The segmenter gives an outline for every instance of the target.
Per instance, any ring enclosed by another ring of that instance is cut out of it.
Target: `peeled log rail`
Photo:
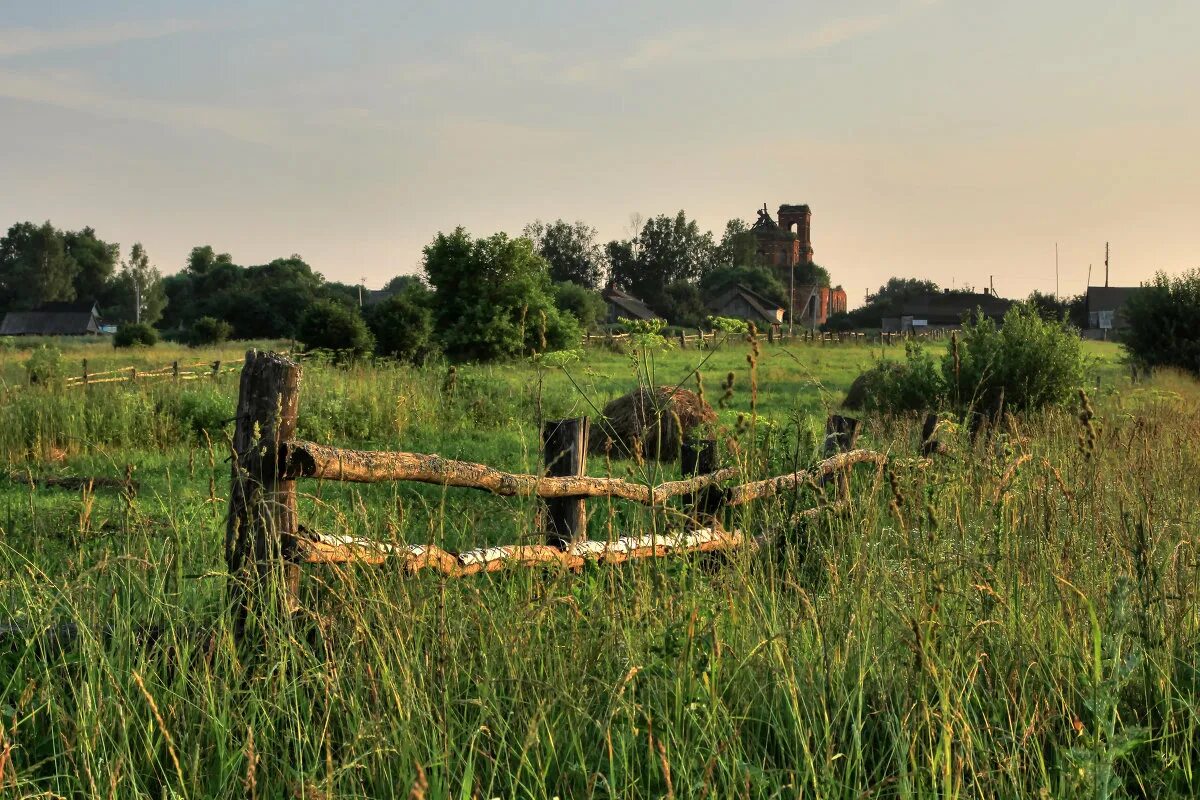
[[[410,481],[482,490],[503,496],[536,496],[547,499],[577,497],[615,497],[648,505],[658,505],[675,496],[692,493],[735,477],[738,470],[729,468],[690,479],[668,482],[651,487],[615,478],[585,477],[540,477],[535,475],[507,473],[482,464],[446,459],[436,455],[399,452],[359,451],[294,440],[281,447],[282,474],[289,480],[300,477],[363,483]]]
[[[748,483],[730,488],[726,495],[726,505],[735,506],[783,492],[792,490],[810,481],[815,482],[818,478],[836,473],[859,463],[885,464],[887,455],[868,450],[853,450],[848,452],[836,454],[820,462],[811,470],[804,470],[763,480]]]
[[[611,542],[581,541],[563,550],[547,545],[506,545],[453,553],[431,545],[395,545],[352,536],[340,536],[307,532],[307,538],[300,541],[297,554],[298,560],[308,563],[331,564],[355,563],[378,565],[394,562],[408,575],[428,568],[454,578],[518,567],[556,566],[572,570],[581,569],[588,560],[610,565],[626,561],[687,553],[733,550],[743,546],[758,546],[758,540],[745,538],[738,531],[728,532],[712,528],[702,528],[685,533],[621,538]]]

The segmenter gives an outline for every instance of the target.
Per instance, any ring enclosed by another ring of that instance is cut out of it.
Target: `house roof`
[[[978,310],[988,317],[997,318],[1001,317],[1013,306],[1013,301],[997,297],[989,293],[944,293],[926,294],[904,302],[901,306],[898,316],[910,316],[938,324],[950,324],[960,322],[965,315],[971,314]]]
[[[0,323],[0,336],[35,335],[51,336],[58,335],[82,335],[99,333],[99,321],[93,310],[77,311],[48,311],[39,310],[8,312]]]
[[[779,314],[784,310],[781,306],[749,288],[741,284],[737,284],[712,300],[708,304],[710,310],[719,313],[726,308],[732,300],[739,297],[757,313],[763,321],[774,323],[779,320]]]
[[[1104,311],[1115,311],[1121,309],[1132,295],[1143,287],[1095,287],[1089,286],[1086,294],[1087,309],[1089,313]]]
[[[602,292],[605,301],[615,306],[630,319],[647,320],[659,318],[652,310],[641,301],[618,288],[610,285]]]

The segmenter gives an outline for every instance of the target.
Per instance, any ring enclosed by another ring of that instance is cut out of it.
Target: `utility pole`
[[[1106,242],[1105,261],[1105,287],[1108,288],[1109,286],[1109,244],[1110,243]]]
[[[1055,278],[1056,282],[1055,297],[1055,301],[1059,300],[1059,259],[1058,244],[1056,241],[1055,246]]]
[[[142,304],[141,292],[141,288],[138,276],[135,274],[131,275],[134,289],[135,301],[135,323],[140,323],[141,308]]]
[[[360,309],[363,308],[363,289],[365,285],[365,275],[360,278],[360,284],[358,288],[358,296]]]

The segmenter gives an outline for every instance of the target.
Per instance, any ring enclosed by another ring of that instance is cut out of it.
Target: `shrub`
[[[1140,291],[1133,294],[1123,310],[1123,315],[1129,326],[1123,337],[1123,346],[1132,359],[1144,365],[1177,367],[1194,375],[1200,375],[1200,270],[1192,270],[1172,279],[1161,272]]]
[[[559,310],[573,315],[584,330],[593,330],[605,316],[606,306],[604,299],[599,293],[580,285],[568,281],[555,284],[554,289],[555,304]]]
[[[232,324],[210,316],[205,316],[196,320],[192,325],[187,338],[188,345],[195,347],[219,344],[228,340],[233,332]]]
[[[43,345],[32,352],[29,358],[22,365],[26,372],[29,383],[34,384],[51,384],[60,381],[64,374],[64,361],[61,351],[57,348]]]
[[[123,323],[118,328],[113,339],[113,347],[118,348],[124,348],[142,346],[150,347],[155,345],[158,341],[158,333],[152,326],[146,323]]]
[[[1062,320],[1044,320],[1032,306],[1018,303],[1008,311],[999,327],[990,319],[980,315],[964,324],[957,347],[951,347],[944,358],[942,371],[959,407],[993,407],[1003,397],[1004,405],[1015,410],[1034,409],[1061,403],[1069,399],[1083,381],[1084,357],[1078,332]]]
[[[374,346],[374,338],[360,314],[355,310],[329,300],[321,300],[310,305],[300,318],[298,336],[306,349],[326,349],[346,353],[354,357],[361,357],[371,352]]]
[[[432,314],[428,302],[429,291],[419,285],[407,287],[369,310],[367,323],[375,338],[375,352],[380,355],[416,363],[421,361],[437,349],[433,339],[433,327]]]
[[[844,404],[846,408],[891,413],[926,410],[944,405],[947,393],[947,385],[936,359],[916,342],[907,342],[904,361],[882,361],[857,377],[851,386]]]

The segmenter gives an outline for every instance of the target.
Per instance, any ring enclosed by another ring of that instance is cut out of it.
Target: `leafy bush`
[[[61,351],[57,348],[43,345],[32,352],[29,358],[23,364],[30,384],[49,384],[59,382],[64,376],[65,365]]]
[[[187,338],[188,343],[194,347],[219,344],[228,340],[234,331],[231,323],[209,316],[204,316],[195,321],[192,325]]]
[[[152,326],[146,323],[123,323],[118,328],[113,339],[113,347],[118,348],[123,348],[143,346],[149,347],[155,345],[158,341],[158,333]]]
[[[1146,366],[1168,366],[1180,368],[1194,375],[1200,375],[1200,270],[1192,270],[1172,279],[1160,271],[1152,281],[1130,297],[1122,313],[1129,326],[1123,337],[1123,346],[1132,359]]]
[[[844,402],[847,408],[895,413],[938,408],[946,402],[947,385],[936,359],[918,343],[907,342],[904,361],[881,361],[855,379]]]
[[[417,283],[392,296],[370,309],[366,322],[375,338],[375,352],[380,355],[416,363],[421,361],[437,349],[433,337],[433,322],[428,300],[429,291]]]
[[[218,440],[222,431],[232,423],[232,419],[235,415],[235,405],[233,397],[214,390],[187,392],[181,395],[178,413],[181,425],[188,429],[201,440],[206,432],[210,439]]]
[[[335,302],[323,300],[314,303],[307,308],[299,320],[299,339],[307,349],[325,349],[346,353],[354,357],[361,357],[371,352],[374,346],[374,339],[365,322],[357,311]]]
[[[944,358],[942,372],[953,393],[956,404],[962,407],[990,407],[999,402],[1001,396],[1006,407],[1018,410],[1033,409],[1061,403],[1069,399],[1084,379],[1084,359],[1080,337],[1075,329],[1061,320],[1044,320],[1033,306],[1018,303],[1008,311],[999,327],[990,319],[980,315],[964,324],[957,347],[951,347]]]

